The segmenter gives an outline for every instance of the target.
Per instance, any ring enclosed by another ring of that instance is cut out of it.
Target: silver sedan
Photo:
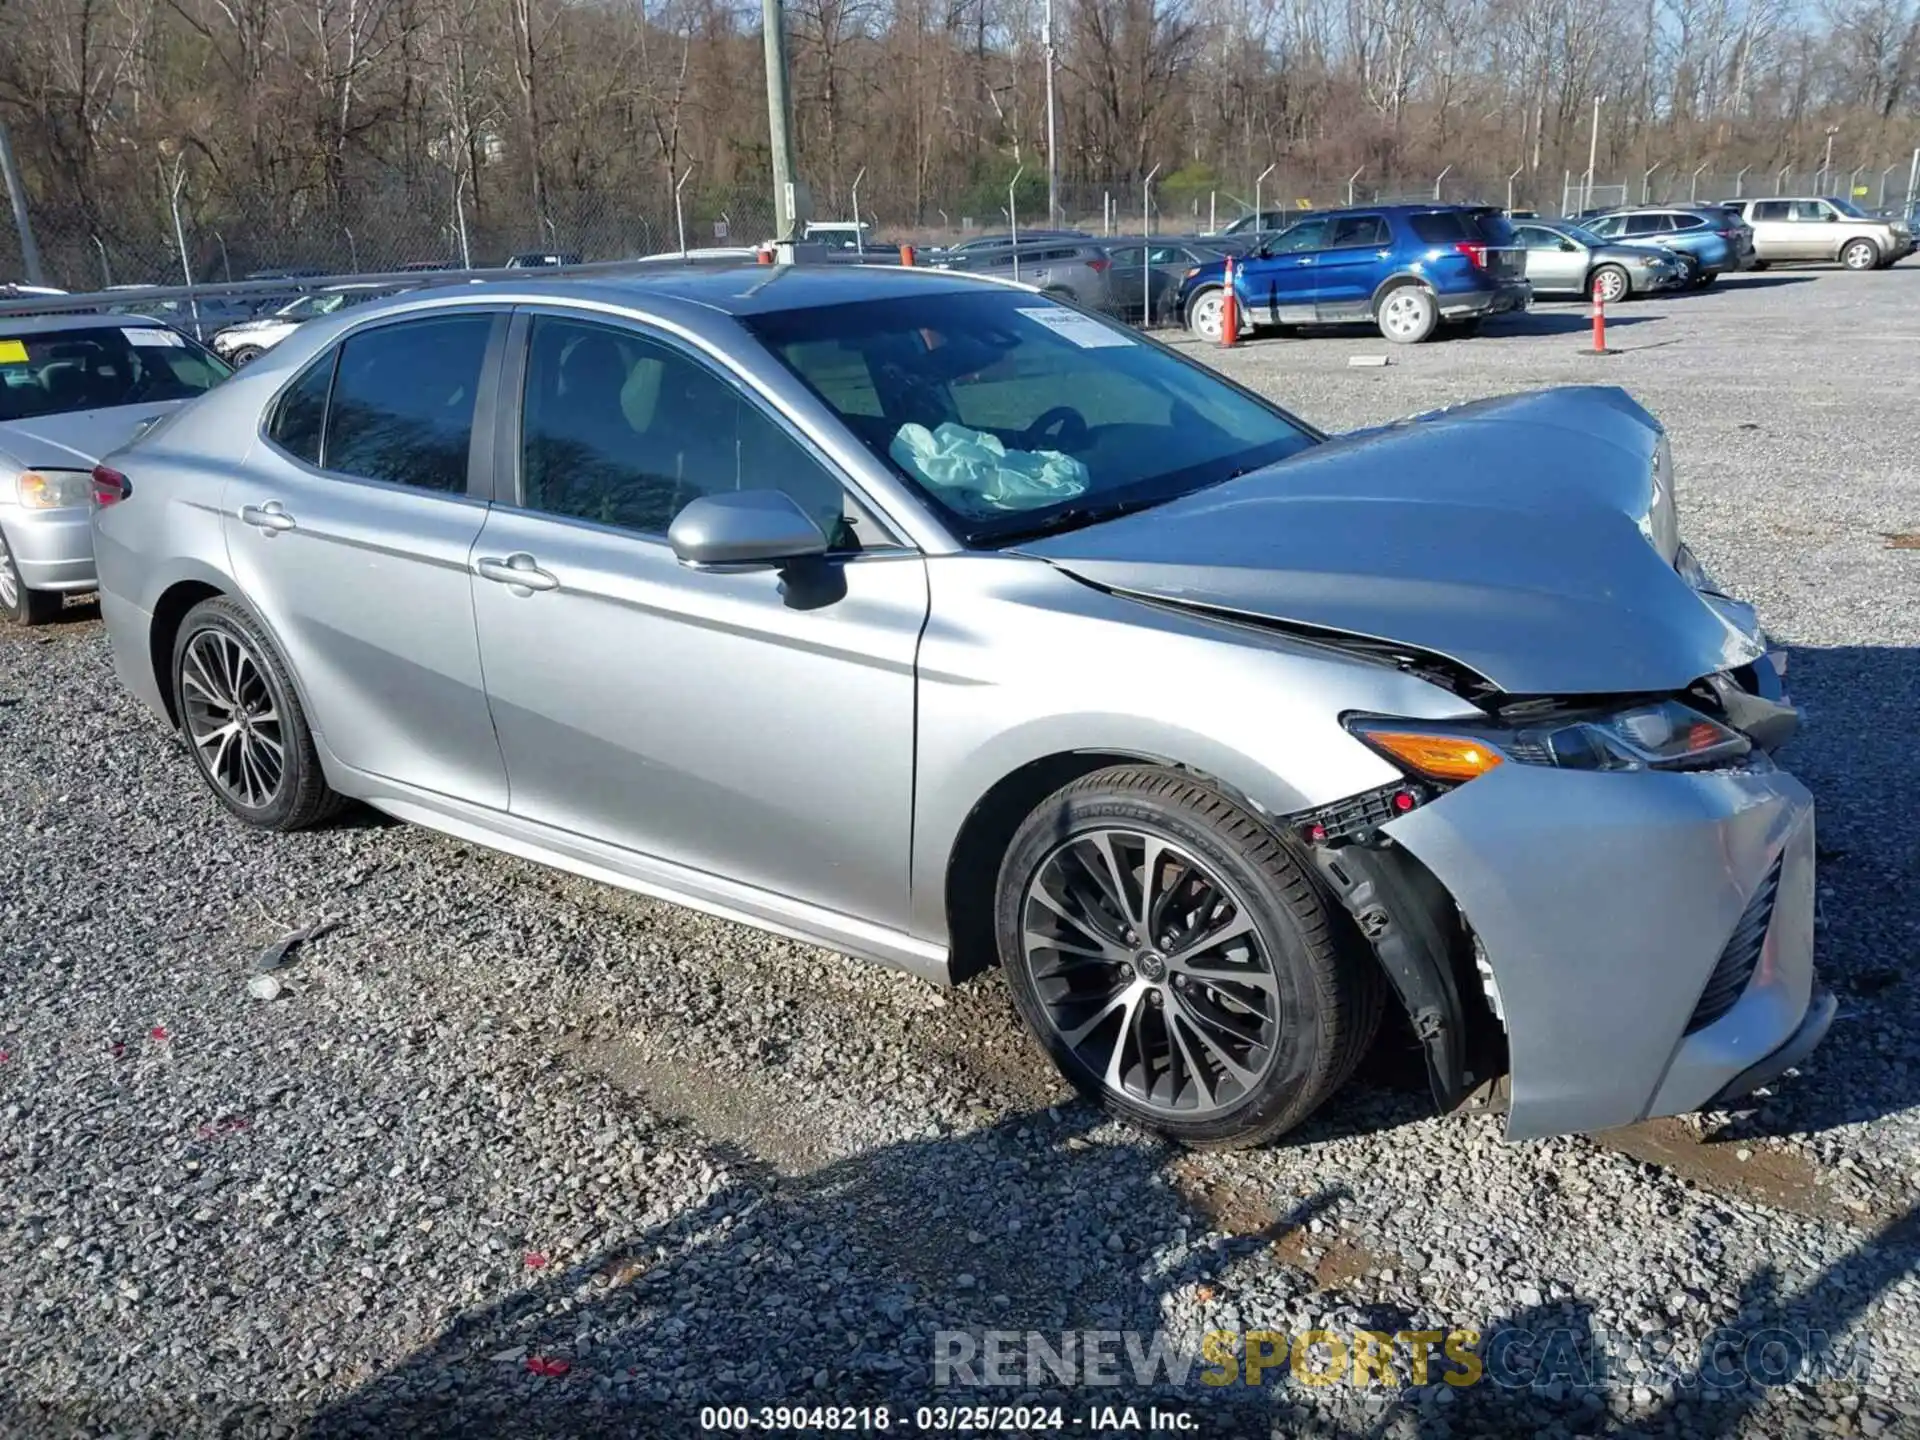
[[[1818,1043],[1834,1007],[1813,976],[1813,801],[1768,755],[1795,727],[1777,655],[1748,607],[1724,595],[1679,542],[1668,448],[1659,424],[1617,389],[1543,391],[1332,438],[1175,351],[1023,287],[951,274],[864,267],[748,268],[615,280],[506,283],[412,296],[315,323],[102,469],[96,528],[105,615],[122,680],[186,739],[202,780],[242,822],[280,831],[316,823],[349,797],[449,834],[947,982],[998,965],[1026,1026],[1072,1081],[1123,1117],[1191,1144],[1251,1144],[1301,1123],[1347,1078],[1390,1003],[1407,1012],[1443,1107],[1507,1074],[1512,1137],[1595,1128],[1726,1102],[1773,1078]]]
[[[1515,240],[1526,248],[1527,277],[1537,294],[1594,297],[1610,304],[1636,295],[1685,287],[1691,270],[1686,259],[1662,247],[1607,240],[1572,222],[1529,220],[1514,222]]]
[[[126,443],[138,430],[215,385],[229,373],[228,367],[175,329],[137,316],[63,316],[0,318],[0,620],[32,625],[50,620],[61,610],[66,595],[95,588],[90,521],[91,471],[99,456]]]

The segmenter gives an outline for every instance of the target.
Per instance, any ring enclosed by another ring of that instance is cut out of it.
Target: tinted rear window
[[[1446,211],[1412,215],[1410,225],[1418,238],[1429,245],[1453,244],[1471,239],[1461,212]]]

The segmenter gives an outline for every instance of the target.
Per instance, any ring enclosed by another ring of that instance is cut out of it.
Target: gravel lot
[[[1583,357],[1585,314],[1562,305],[1355,370],[1346,358],[1390,348],[1371,335],[1261,341],[1212,359],[1329,429],[1546,383],[1623,384],[1671,429],[1685,531],[1703,559],[1795,648],[1790,675],[1808,722],[1786,757],[1822,801],[1822,970],[1844,1003],[1828,1045],[1755,1113],[1644,1125],[1601,1137],[1505,1146],[1491,1116],[1427,1117],[1404,1035],[1388,1033],[1355,1080],[1308,1130],[1260,1154],[1179,1156],[1074,1105],[1016,1027],[997,976],[948,991],[359,814],[318,833],[262,839],[223,818],[170,737],[117,689],[93,611],[0,646],[0,1434],[685,1434],[704,1403],[893,1402],[902,1429],[916,1402],[1051,1400],[1098,1434],[1093,1405],[1153,1399],[1216,1434],[1920,1434],[1920,794],[1910,750],[1920,679],[1920,554],[1884,537],[1920,530],[1920,261],[1886,273],[1775,272],[1618,310],[1612,358]],[[1676,1347],[1670,1369],[1636,1351],[1598,1388],[1546,1373],[1533,1388],[1333,1385],[933,1387],[936,1331],[1155,1330],[1620,1332]],[[1715,1326],[1824,1330],[1872,1361],[1859,1376],[1717,1392],[1672,1381]],[[314,921],[333,927],[291,952],[272,1001],[248,992],[260,949]]]

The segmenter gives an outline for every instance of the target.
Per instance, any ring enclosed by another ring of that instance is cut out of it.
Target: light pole
[[[791,261],[791,243],[796,240],[796,212],[800,205],[795,182],[795,166],[792,139],[792,111],[789,97],[783,0],[761,0],[775,213],[776,242],[788,248],[781,258]],[[679,204],[679,185],[675,185],[676,210]],[[680,242],[684,254],[684,233]]]
[[[1656,162],[1643,173],[1642,200],[1642,205],[1650,204],[1650,188],[1651,176],[1663,166],[1665,162]]]
[[[1590,143],[1589,164],[1586,171],[1582,210],[1591,209],[1592,192],[1595,170],[1597,163],[1597,145],[1601,108],[1604,97],[1596,95],[1594,99]]]
[[[1449,163],[1439,174],[1434,181],[1433,192],[1433,198],[1436,203],[1440,200],[1442,184],[1447,174],[1451,172],[1453,165]]]
[[[1704,162],[1693,171],[1690,184],[1689,203],[1697,202],[1698,181],[1700,176],[1711,162]]]
[[[1054,227],[1060,224],[1056,138],[1055,76],[1055,53],[1053,35],[1053,0],[1046,0],[1042,35],[1045,70],[1045,88],[1049,213],[1049,226]]]
[[[1260,218],[1261,214],[1261,190],[1264,182],[1272,173],[1277,166],[1277,161],[1271,164],[1256,177],[1254,189],[1254,223],[1253,227],[1256,233],[1265,228]]]
[[[1825,132],[1826,140],[1824,156],[1818,188],[1824,193],[1829,187],[1832,155],[1834,140],[1839,131],[1839,126],[1827,126]]]

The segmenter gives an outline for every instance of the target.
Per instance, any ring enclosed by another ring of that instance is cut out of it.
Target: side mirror
[[[760,567],[825,553],[829,547],[826,535],[789,495],[777,490],[751,490],[710,495],[690,501],[673,519],[668,530],[668,540],[680,562],[697,567]]]
[[[1580,251],[1582,247],[1572,240],[1563,238],[1560,243],[1560,250],[1567,253],[1576,253]]]

